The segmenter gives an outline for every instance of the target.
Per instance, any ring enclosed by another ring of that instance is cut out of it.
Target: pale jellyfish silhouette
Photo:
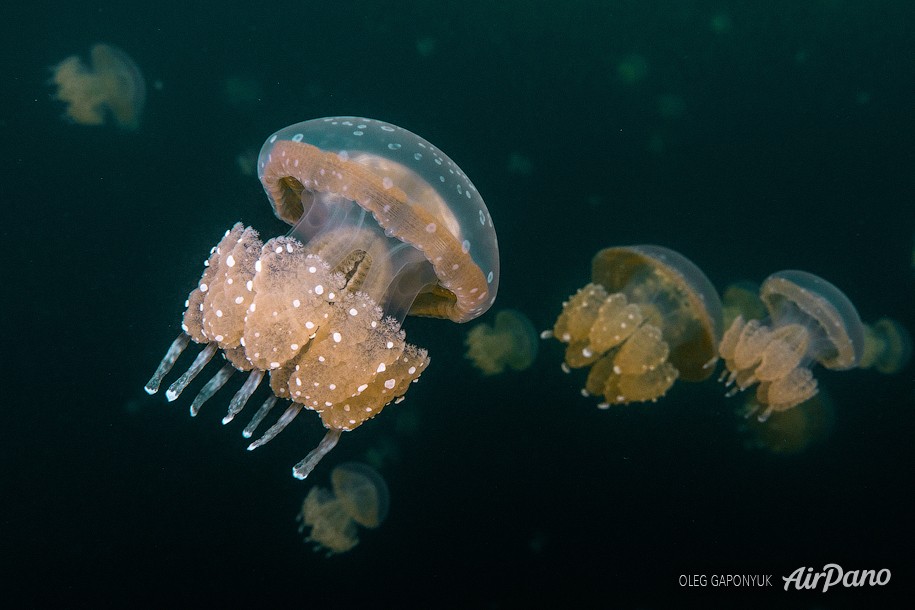
[[[690,381],[702,381],[712,374],[717,358],[717,345],[721,335],[721,304],[715,289],[697,266],[678,253],[660,246],[643,245],[605,249],[597,253],[592,262],[592,282],[581,289],[566,302],[552,330],[540,334],[544,338],[554,337],[567,344],[563,369],[590,367],[583,394],[603,396],[600,409],[615,404],[655,400],[664,395],[678,378]]]
[[[744,416],[741,421],[740,431],[744,437],[744,445],[749,449],[759,449],[779,455],[792,455],[800,453],[817,443],[824,441],[832,432],[834,425],[834,404],[827,392],[820,391],[815,396],[787,410],[774,412],[766,419],[762,421],[752,415],[758,413],[761,407],[757,402],[755,396],[750,396],[743,410]]]
[[[536,357],[538,349],[538,335],[531,321],[520,311],[508,309],[499,311],[492,326],[483,322],[475,326],[468,332],[465,342],[468,348],[466,356],[485,375],[501,374],[507,367],[517,371],[525,370],[532,364]]]
[[[134,62],[127,54],[115,47],[105,44],[95,44],[90,51],[90,65],[85,65],[78,56],[70,56],[52,68],[53,74],[51,83],[57,86],[56,99],[66,103],[65,116],[76,123],[83,125],[103,125],[108,116],[112,117],[119,127],[130,130],[136,129],[139,125],[145,102],[146,92],[145,82],[141,72]]]
[[[893,374],[905,367],[911,357],[912,349],[912,343],[910,334],[898,321],[888,318],[882,318],[871,324],[865,324],[865,347],[858,367],[865,369],[873,369],[884,374]]]
[[[817,383],[810,368],[816,363],[833,370],[846,370],[858,366],[864,351],[864,327],[853,304],[838,288],[820,277],[803,271],[787,270],[772,274],[761,285],[759,295],[768,312],[768,318],[761,320],[747,320],[739,314],[724,334],[719,351],[727,366],[720,379],[730,386],[728,397],[758,384],[755,401],[761,406],[759,418],[763,421],[774,412],[787,410],[813,397],[817,392]]]
[[[198,285],[189,295],[180,335],[171,346],[145,389],[153,394],[191,339],[204,347],[190,367],[165,393],[173,401],[219,350],[228,362],[201,390],[191,405],[192,416],[238,370],[249,372],[246,381],[232,399],[223,423],[229,423],[243,408],[268,372],[271,394],[242,433],[249,438],[278,400],[290,401],[284,413],[248,450],[255,449],[277,436],[303,408],[316,411],[328,431],[321,443],[292,469],[295,477],[304,479],[341,436],[381,412],[386,405],[399,401],[429,363],[427,351],[408,343],[400,323],[409,314],[466,322],[484,313],[494,302],[498,287],[499,260],[495,229],[482,197],[458,166],[429,142],[404,129],[380,121],[353,117],[314,119],[285,128],[269,137],[260,153],[257,172],[278,217],[293,227],[289,235],[262,242],[254,229],[237,223],[212,250]]]
[[[377,471],[364,464],[349,462],[336,466],[331,473],[331,490],[315,486],[308,493],[297,518],[300,522],[299,532],[311,528],[305,540],[313,543],[316,550],[325,549],[329,555],[343,553],[355,547],[359,543],[358,526],[372,529],[378,527],[387,516],[389,505],[389,492],[386,484]]]

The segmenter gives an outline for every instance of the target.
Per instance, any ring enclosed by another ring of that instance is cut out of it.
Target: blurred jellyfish
[[[95,44],[90,51],[91,67],[86,66],[78,56],[70,56],[51,69],[54,73],[51,82],[58,87],[55,98],[66,103],[65,116],[79,124],[86,125],[103,125],[109,113],[120,127],[130,130],[136,129],[139,125],[146,95],[145,82],[140,70],[129,56],[115,47],[104,44]]]
[[[316,486],[311,489],[305,499],[297,519],[300,523],[299,531],[304,533],[305,528],[311,528],[305,540],[314,544],[316,551],[323,549],[330,555],[346,552],[356,546],[359,541],[357,526],[375,529],[386,519],[389,507],[389,494],[387,486],[378,472],[365,464],[349,462],[336,466],[331,473],[332,490]]]
[[[801,453],[811,446],[826,439],[832,431],[834,423],[834,405],[827,392],[821,392],[790,409],[773,413],[764,421],[752,416],[760,411],[761,407],[757,402],[755,396],[750,396],[743,410],[744,416],[741,420],[740,431],[744,436],[744,445],[749,449],[761,449],[775,454],[790,455]]]
[[[518,152],[512,152],[509,157],[507,164],[507,169],[510,174],[521,175],[527,176],[532,174],[533,170],[533,163],[530,157]]]
[[[257,172],[258,151],[252,148],[247,148],[238,154],[235,159],[236,165],[240,173],[244,176],[254,176]]]
[[[258,160],[258,175],[278,217],[293,227],[288,234],[262,242],[256,230],[237,223],[211,251],[203,275],[187,300],[181,335],[172,344],[145,389],[152,395],[191,340],[204,346],[188,370],[166,390],[166,398],[173,402],[219,351],[228,362],[205,384],[191,405],[192,416],[238,370],[248,373],[246,380],[231,401],[223,423],[228,423],[240,412],[268,373],[271,393],[242,433],[249,438],[280,399],[287,403],[284,413],[248,450],[258,448],[279,434],[304,408],[316,411],[327,431],[321,443],[293,468],[293,475],[303,480],[346,431],[352,431],[402,397],[430,363],[427,351],[408,343],[401,322],[409,314],[466,322],[484,313],[494,302],[498,286],[499,258],[494,225],[480,194],[459,167],[432,144],[405,129],[380,121],[355,117],[330,117],[298,123],[276,132],[265,142]]]
[[[733,27],[733,23],[731,17],[725,13],[719,12],[712,16],[709,21],[709,26],[712,32],[716,34],[725,34],[730,33]]]
[[[686,109],[686,105],[683,97],[677,94],[664,94],[656,97],[656,106],[659,114],[662,118],[669,119],[677,119],[682,117],[685,113]]]
[[[469,331],[465,340],[468,350],[465,356],[485,375],[492,375],[501,373],[508,367],[516,371],[526,370],[535,360],[538,349],[538,338],[536,330],[528,318],[519,311],[508,309],[497,312],[493,327],[485,323],[478,324]]]
[[[416,50],[419,55],[424,58],[429,57],[435,53],[437,42],[436,38],[432,36],[422,36],[416,39],[415,46]]]
[[[701,381],[711,376],[717,357],[716,347],[721,335],[721,305],[715,289],[698,267],[677,252],[659,246],[643,245],[630,247],[608,248],[597,253],[592,264],[592,282],[580,290],[567,301],[552,330],[541,334],[543,338],[554,337],[567,345],[563,369],[591,367],[583,393],[587,395],[602,395],[605,400],[597,406],[603,408],[616,404],[654,400],[664,395],[678,377],[688,381]]]
[[[739,314],[725,333],[718,350],[726,365],[722,378],[728,386],[735,385],[727,394],[731,396],[758,383],[756,400],[761,409],[759,418],[763,421],[773,413],[789,409],[813,397],[817,392],[817,383],[810,368],[815,362],[834,370],[846,370],[857,366],[864,351],[864,329],[854,305],[838,288],[820,277],[803,271],[787,270],[770,275],[760,287],[760,297],[770,316],[763,320],[747,320]]]
[[[753,282],[745,281],[740,281],[729,285],[725,290],[722,296],[722,306],[723,328],[729,328],[733,321],[738,315],[742,315],[744,319],[760,319],[766,316],[766,310],[758,296],[759,286]]]
[[[618,62],[616,71],[619,78],[626,84],[634,84],[645,79],[648,72],[648,62],[644,57],[638,54],[630,54]]]
[[[906,365],[911,357],[912,345],[910,334],[898,321],[887,318],[882,318],[872,324],[864,324],[865,338],[865,347],[859,364],[859,368],[868,369],[872,368],[881,373],[888,374],[896,373]]]

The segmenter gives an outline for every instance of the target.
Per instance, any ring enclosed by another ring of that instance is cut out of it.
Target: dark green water
[[[433,364],[401,403],[345,437],[307,482],[295,481],[288,471],[322,436],[317,416],[305,412],[269,446],[249,454],[238,423],[220,426],[229,390],[188,418],[189,395],[172,404],[141,389],[179,328],[182,306],[210,247],[238,219],[270,236],[283,233],[255,177],[242,175],[235,158],[287,124],[333,114],[380,118],[420,134],[450,155],[472,179],[492,212],[501,250],[501,287],[495,307],[522,309],[539,329],[550,328],[566,297],[589,280],[590,258],[602,247],[655,242],[692,259],[718,287],[792,267],[826,277],[849,296],[866,322],[886,315],[915,330],[912,254],[915,225],[915,7],[907,2],[717,2],[687,1],[226,3],[22,5],[0,9],[0,144],[3,244],[4,433],[0,451],[0,579],[10,596],[53,597],[71,607],[99,597],[141,600],[155,593],[186,602],[246,601],[318,607],[443,607],[747,605],[906,607],[913,590],[913,367],[888,377],[872,371],[815,372],[835,411],[831,435],[796,456],[746,450],[733,400],[716,383],[678,384],[661,402],[600,411],[578,392],[584,377],[561,374],[561,345],[546,341],[530,370],[484,379],[463,358],[466,324],[407,319],[408,340],[429,349]],[[328,559],[303,544],[293,520],[309,487],[326,483],[332,466],[393,445],[397,452],[381,468],[391,493],[390,518],[349,553]],[[68,124],[47,83],[51,66],[101,40],[124,49],[144,72],[149,92],[141,126],[136,132]],[[828,562],[851,569],[891,569],[892,581],[883,587],[785,593],[782,578],[804,565],[820,570]],[[680,587],[680,575],[771,574],[771,588]],[[250,99],[231,100],[225,92],[229,77],[257,85]]]

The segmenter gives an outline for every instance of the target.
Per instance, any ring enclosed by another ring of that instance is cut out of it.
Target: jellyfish
[[[65,116],[80,125],[103,125],[109,113],[119,126],[130,131],[138,128],[145,101],[146,91],[144,78],[138,67],[129,56],[118,48],[105,44],[95,44],[90,51],[91,67],[85,65],[78,56],[70,56],[54,67],[51,81],[58,89],[55,97],[67,104]]]
[[[713,286],[697,266],[678,253],[660,246],[643,245],[603,249],[597,253],[592,262],[592,281],[565,302],[553,329],[542,334],[543,338],[554,337],[567,345],[563,369],[590,367],[583,395],[603,395],[600,409],[615,404],[656,400],[665,394],[678,378],[690,381],[700,381],[709,377],[717,360],[717,345],[721,335],[721,303]]]
[[[432,144],[404,129],[378,120],[344,117],[309,120],[283,129],[268,137],[258,158],[258,175],[278,217],[293,227],[288,234],[262,242],[255,230],[237,223],[212,250],[200,281],[187,299],[181,334],[171,346],[145,389],[152,394],[191,340],[204,346],[188,370],[166,390],[166,398],[172,402],[218,351],[227,361],[195,398],[191,406],[192,416],[238,370],[248,373],[245,383],[231,400],[223,424],[233,420],[268,373],[271,394],[242,433],[249,438],[279,400],[289,405],[276,423],[247,448],[253,450],[275,437],[303,408],[317,412],[327,432],[320,444],[293,468],[293,475],[302,480],[337,442],[342,432],[354,430],[392,402],[399,402],[430,361],[426,350],[407,343],[402,323],[407,314],[465,322],[481,315],[493,304],[498,288],[499,256],[493,221],[478,191],[458,166]]]
[[[834,424],[834,403],[825,391],[820,391],[814,396],[790,409],[773,413],[764,421],[752,416],[760,411],[760,407],[755,396],[751,395],[744,407],[739,431],[744,435],[744,444],[747,449],[761,449],[771,453],[785,456],[801,453],[811,446],[826,439],[831,434]]]
[[[911,357],[912,347],[911,338],[907,330],[897,321],[889,318],[882,318],[871,324],[865,324],[864,350],[858,367],[865,369],[872,368],[883,374],[893,374],[905,367]]]
[[[299,531],[304,533],[305,527],[312,528],[305,540],[314,544],[316,550],[325,549],[329,555],[343,553],[355,547],[359,542],[357,525],[374,530],[386,519],[389,507],[389,494],[387,486],[378,472],[364,463],[348,462],[337,466],[331,472],[331,490],[315,486],[307,494],[297,519],[300,523]]]
[[[846,370],[857,366],[864,351],[864,328],[853,304],[838,288],[820,277],[803,271],[787,270],[771,274],[761,286],[759,295],[768,313],[768,318],[747,320],[739,314],[724,334],[718,351],[727,364],[721,379],[731,388],[729,397],[759,383],[755,397],[760,407],[759,420],[764,421],[774,412],[785,411],[813,397],[817,392],[817,383],[810,368],[815,362],[833,370]]]
[[[538,338],[534,326],[524,314],[515,310],[508,309],[499,311],[496,315],[493,327],[485,323],[478,324],[469,331],[465,340],[468,350],[465,356],[485,375],[492,375],[501,373],[508,367],[516,371],[526,370],[533,362],[538,352]]]

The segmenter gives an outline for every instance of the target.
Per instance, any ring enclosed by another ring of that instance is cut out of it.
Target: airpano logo
[[[792,588],[796,590],[814,590],[822,586],[821,592],[827,592],[831,587],[841,586],[846,588],[882,586],[888,584],[891,578],[891,573],[889,569],[871,570],[852,570],[846,571],[837,564],[831,563],[825,565],[821,572],[814,572],[812,567],[801,567],[796,569],[787,577],[783,577],[785,592]]]

